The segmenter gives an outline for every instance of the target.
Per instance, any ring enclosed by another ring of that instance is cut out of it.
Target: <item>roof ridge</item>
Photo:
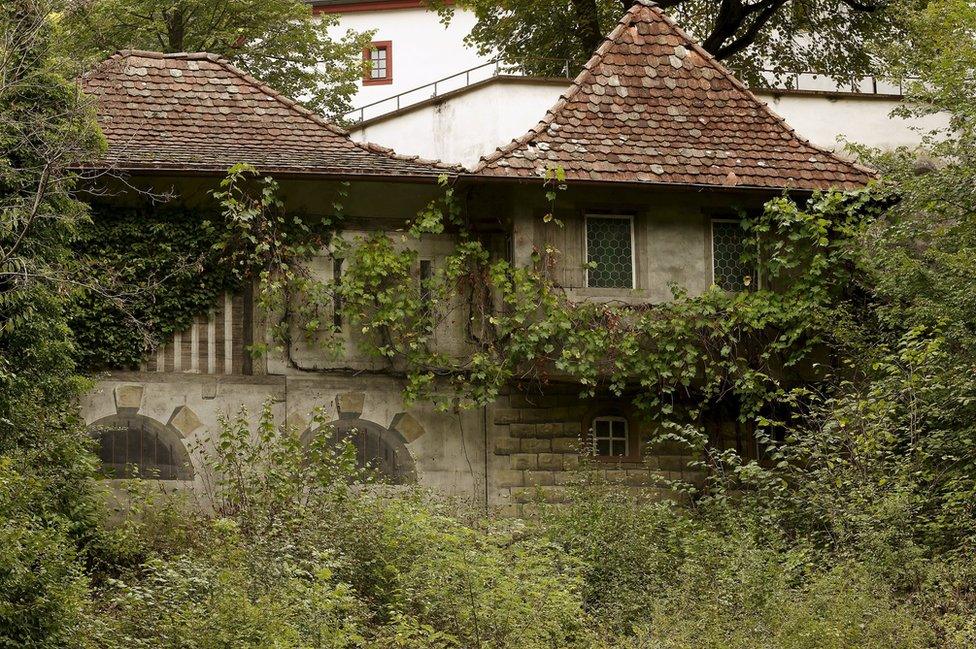
[[[649,0],[637,0],[638,4],[643,5],[655,13],[665,22],[699,54],[703,59],[720,73],[735,87],[756,103],[761,106],[764,111],[801,142],[805,145],[830,157],[845,165],[850,166],[862,172],[876,175],[876,170],[843,158],[831,151],[813,144],[810,140],[802,136],[765,102],[759,98],[723,64],[713,55],[704,48],[668,16],[656,3]],[[635,5],[628,13],[639,5]]]
[[[481,157],[478,164],[474,169],[472,173],[478,173],[485,167],[530,141],[536,136],[542,133],[549,126],[559,110],[580,91],[587,76],[591,74],[592,68],[605,56],[607,51],[614,43],[619,33],[633,22],[634,11],[639,4],[645,4],[649,0],[638,0],[638,2],[619,19],[617,25],[604,38],[594,53],[583,67],[583,69],[574,79],[567,90],[552,107],[548,109],[545,116],[523,136],[514,139],[506,145],[499,147],[494,151]]]

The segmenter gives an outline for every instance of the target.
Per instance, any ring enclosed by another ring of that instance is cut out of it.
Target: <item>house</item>
[[[653,303],[669,299],[669,282],[698,294],[714,283],[730,291],[743,288],[737,209],[754,209],[785,190],[801,195],[818,189],[860,187],[871,179],[870,171],[806,142],[651,3],[639,3],[626,13],[568,89],[530,131],[482,159],[475,169],[463,170],[354,142],[348,135],[217,58],[202,54],[119,53],[86,80],[85,89],[99,99],[99,119],[110,145],[105,163],[129,172],[131,186],[160,189],[171,187],[190,205],[200,201],[231,164],[245,161],[280,180],[289,209],[320,211],[341,183],[348,183],[346,235],[374,231],[396,232],[438,193],[437,176],[452,176],[471,218],[515,264],[530,265],[533,251],[551,243],[565,253],[553,272],[576,299]],[[270,396],[277,418],[310,435],[309,411],[323,406],[338,432],[353,432],[363,460],[378,460],[386,475],[516,512],[527,488],[540,487],[557,499],[585,435],[608,466],[630,485],[647,485],[657,472],[687,473],[688,458],[666,448],[647,456],[641,442],[647,431],[626,402],[610,398],[580,399],[573,385],[553,386],[544,393],[525,394],[513,389],[486,408],[444,414],[425,404],[404,405],[402,380],[349,346],[343,358],[331,359],[300,342],[286,353],[245,361],[247,344],[266,338],[261,317],[247,293],[227,297],[189,330],[173,337],[137,372],[111,372],[83,402],[82,412],[101,442],[103,460],[110,468],[131,461],[188,484],[200,477],[181,468],[191,441],[217,426],[217,415],[246,406],[254,413]],[[556,209],[562,228],[543,219],[550,207],[539,185],[546,171],[563,168],[569,184]],[[454,236],[448,232],[416,241],[421,259],[436,267],[453,248]],[[464,354],[464,312],[443,323],[436,341],[447,353]],[[325,277],[342,269],[323,258],[317,266]],[[123,200],[142,200],[130,192]]]
[[[362,106],[394,96],[488,63],[492,57],[479,54],[476,49],[465,45],[464,38],[475,24],[475,15],[468,10],[457,8],[450,23],[443,25],[436,11],[431,11],[424,0],[306,0],[317,14],[328,14],[337,18],[337,24],[329,29],[331,35],[338,37],[350,30],[358,33],[373,32],[372,42],[363,57],[371,63],[359,86],[353,101],[355,106]]]

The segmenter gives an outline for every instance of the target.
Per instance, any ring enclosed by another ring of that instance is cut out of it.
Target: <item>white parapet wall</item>
[[[566,89],[568,81],[512,76],[496,76],[370,119],[350,127],[353,138],[390,147],[401,153],[473,167],[482,156],[522,135],[535,126]],[[810,91],[777,91],[756,91],[758,96],[802,136],[820,147],[841,151],[846,141],[884,149],[919,145],[921,132],[944,126],[947,121],[939,115],[911,121],[890,115],[901,100],[898,96]]]

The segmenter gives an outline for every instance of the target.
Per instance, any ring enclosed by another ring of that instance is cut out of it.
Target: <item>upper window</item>
[[[628,457],[630,453],[629,432],[627,419],[619,416],[599,416],[594,418],[591,429],[591,437],[594,455],[601,457]]]
[[[373,43],[364,50],[364,59],[367,63],[365,76],[363,81],[365,85],[375,85],[392,83],[392,41],[383,41]]]
[[[634,288],[634,255],[633,218],[629,216],[603,215],[586,215],[585,240],[587,269],[586,276],[586,286],[594,288]]]
[[[738,220],[712,220],[712,241],[713,283],[721,289],[732,292],[755,290],[757,283],[757,275],[755,267],[750,263],[741,260],[746,250],[747,241],[746,234]]]

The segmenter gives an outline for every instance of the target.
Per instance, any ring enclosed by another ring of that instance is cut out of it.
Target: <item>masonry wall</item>
[[[567,499],[572,485],[584,480],[604,480],[623,489],[640,490],[651,497],[673,497],[673,493],[664,486],[666,480],[681,480],[701,485],[705,474],[688,466],[695,459],[682,445],[664,443],[650,448],[648,442],[651,432],[624,399],[581,400],[574,388],[566,387],[543,395],[514,392],[499,399],[491,409],[489,484],[494,500],[505,512],[514,515],[530,514],[538,502],[560,503]],[[632,454],[627,458],[602,460],[588,457],[590,427],[593,417],[608,413],[625,415],[630,422]]]
[[[137,372],[107,373],[82,403],[82,414],[90,424],[126,417],[148,422],[190,451],[219,431],[221,417],[232,417],[243,407],[254,417],[268,401],[276,420],[298,435],[309,433],[313,411],[320,410],[326,422],[360,421],[376,427],[407,452],[421,486],[512,514],[530,513],[536,499],[557,502],[566,498],[568,486],[579,476],[580,453],[587,445],[592,417],[608,413],[629,417],[633,452],[624,459],[589,462],[587,470],[628,489],[640,489],[663,496],[659,478],[701,481],[703,476],[687,467],[690,457],[679,447],[645,448],[650,432],[621,399],[581,400],[573,386],[550,386],[545,393],[511,391],[489,407],[456,413],[438,412],[428,404],[408,404],[403,401],[403,383],[356,349],[354,328],[347,326],[348,350],[343,358],[329,359],[298,337],[291,353],[252,359],[246,350],[250,342],[264,340],[263,317],[245,295],[227,296],[186,330],[164,342]],[[542,216],[549,208],[540,185],[462,186],[458,190],[474,221],[496,234],[499,252],[525,265],[534,250],[551,244],[561,249],[560,273],[573,294],[582,299],[658,302],[669,298],[668,283],[673,281],[695,294],[710,285],[707,227],[711,214],[760,205],[767,196],[738,192],[657,191],[575,186],[559,195],[555,209],[564,226],[543,223]],[[639,291],[586,289],[579,275],[583,253],[578,236],[582,215],[589,209],[631,210],[641,227],[637,249],[640,278]],[[403,225],[438,193],[433,187],[357,182],[345,200],[349,220],[345,236],[364,236],[376,231],[393,232],[401,244]],[[289,205],[312,214],[325,212],[335,188],[323,183],[295,181],[282,184]],[[466,313],[457,309],[438,330],[438,345],[461,358],[467,352],[462,332]],[[454,247],[450,234],[423,241],[420,254],[437,262]],[[201,179],[178,182],[185,201],[205,204],[208,183]],[[750,444],[729,424],[716,424],[716,437],[724,444]],[[190,454],[196,473],[185,485],[203,489],[205,480],[199,458]],[[313,263],[327,278],[331,266],[325,257]],[[153,188],[170,188],[173,179],[153,179]]]

